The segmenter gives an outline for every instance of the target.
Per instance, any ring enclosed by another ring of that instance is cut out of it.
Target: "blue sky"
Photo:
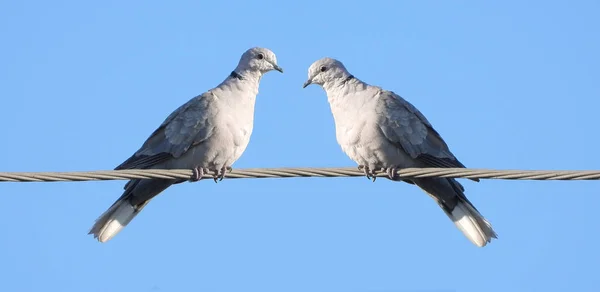
[[[431,121],[463,163],[472,168],[519,169],[599,169],[597,124],[600,89],[599,3],[594,1],[358,1],[245,2],[239,1],[101,1],[1,1],[0,6],[0,121],[3,125],[0,171],[66,171],[111,169],[130,156],[174,108],[224,80],[247,48],[260,45],[274,50],[286,74],[269,73],[263,78],[256,106],[254,132],[246,152],[233,167],[355,167],[335,142],[334,124],[324,92],[315,85],[302,90],[309,64],[324,56],[338,58],[360,79],[395,91],[418,107]],[[123,181],[54,183],[0,183],[0,270],[2,291],[463,291],[592,291],[597,289],[598,249],[598,182],[554,182],[483,180],[480,184],[464,180],[467,195],[498,232],[500,238],[481,250],[470,243],[431,199],[414,186],[382,180],[372,183],[364,178],[230,179],[215,185],[211,180],[177,185],[162,193],[122,232],[105,245],[86,235],[94,220],[121,195]]]

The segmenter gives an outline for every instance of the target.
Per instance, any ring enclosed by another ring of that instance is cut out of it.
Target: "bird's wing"
[[[466,168],[451,152],[443,139],[421,112],[410,103],[398,95],[391,91],[381,90],[380,95],[381,102],[378,108],[379,113],[381,117],[379,126],[386,138],[413,158],[426,164],[432,167],[449,168]]]
[[[210,106],[214,100],[214,96],[210,91],[193,98],[170,114],[165,120],[150,136],[144,143],[139,150],[128,159],[114,169],[140,169],[147,168],[173,158],[177,158],[184,154],[188,149],[201,143],[210,137],[214,130],[214,125],[212,121],[218,109]]]

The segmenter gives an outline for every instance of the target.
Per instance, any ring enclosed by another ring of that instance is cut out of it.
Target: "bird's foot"
[[[214,180],[216,184],[218,181],[222,181],[225,176],[226,173],[230,173],[232,171],[232,167],[228,166],[223,166],[219,171],[215,171]]]
[[[397,180],[398,172],[399,168],[395,166],[394,166],[384,169],[387,174],[389,179],[393,180]]]
[[[377,177],[375,171],[364,165],[359,165],[358,168],[358,170],[363,171],[363,172],[367,178],[368,179],[373,181],[374,183]]]
[[[196,182],[200,180],[201,178],[209,171],[199,166],[192,168],[192,177],[188,180],[191,182]]]

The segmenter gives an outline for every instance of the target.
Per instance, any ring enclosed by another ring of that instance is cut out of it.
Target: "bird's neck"
[[[230,73],[230,75],[217,87],[224,90],[234,91],[238,91],[242,93],[247,93],[254,97],[258,93],[259,85],[262,75],[262,73],[256,70],[251,70],[238,67]]]
[[[323,87],[327,93],[330,102],[334,101],[338,99],[342,99],[347,96],[351,93],[359,92],[367,89],[368,86],[369,85],[356,78],[352,75],[348,73],[348,74],[340,78],[337,78],[331,81],[329,81],[323,84]]]
[[[244,66],[238,65],[232,72],[231,76],[239,80],[246,81],[250,81],[258,83],[262,77],[262,72],[259,71],[259,70],[247,68],[247,66]]]

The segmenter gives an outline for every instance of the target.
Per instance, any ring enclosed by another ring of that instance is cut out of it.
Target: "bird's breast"
[[[391,145],[387,138],[383,134],[377,122],[376,115],[364,115],[356,114],[352,117],[336,118],[336,138],[343,151],[353,160],[359,164],[367,165],[370,167],[386,167],[388,163],[400,159],[397,148]]]

